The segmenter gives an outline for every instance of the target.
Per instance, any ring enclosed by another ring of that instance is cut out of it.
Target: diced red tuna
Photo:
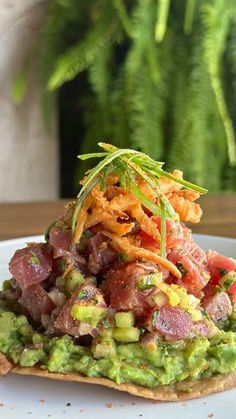
[[[72,241],[72,235],[71,230],[59,228],[60,227],[54,227],[50,230],[49,237],[49,242],[53,249],[53,254],[55,258],[63,256],[65,256],[71,251]]]
[[[23,290],[22,294],[19,300],[19,303],[25,313],[31,317],[35,322],[40,323],[42,314],[50,314],[55,306],[45,290],[44,290],[40,284],[36,284],[30,286]]]
[[[172,307],[168,305],[164,305],[159,309],[154,309],[152,312],[147,324],[148,330],[152,332],[152,331],[157,332],[161,335],[167,340],[179,340],[186,339],[189,337],[193,324],[191,316],[186,312],[180,308]]]
[[[106,307],[106,305],[102,294],[100,290],[91,284],[84,284],[76,289],[72,294],[70,298],[63,307],[56,320],[54,326],[55,328],[64,333],[68,333],[70,335],[77,336],[81,335],[79,326],[81,322],[74,319],[71,315],[71,310],[74,304],[78,302],[78,295],[81,295],[80,301],[88,305],[93,304],[91,305],[96,305],[100,307]],[[98,300],[98,303],[94,304],[94,299]]]
[[[194,259],[198,262],[202,263],[202,264],[206,265],[207,261],[207,259],[206,252],[196,243],[192,240],[193,241],[185,241],[181,244],[181,248],[184,249],[189,252]]]
[[[89,270],[92,274],[96,274],[116,260],[118,259],[118,254],[109,244],[109,239],[101,233],[99,232],[89,239],[89,257],[88,266]]]
[[[226,319],[227,317],[231,315],[232,311],[232,305],[230,300],[228,294],[224,292],[220,292],[212,296],[204,298],[202,302],[202,306],[206,311],[211,319],[215,322]]]
[[[142,263],[128,263],[118,265],[108,271],[106,275],[106,280],[103,285],[106,293],[110,301],[110,306],[117,310],[131,310],[138,317],[145,316],[150,308],[147,298],[152,292],[152,289],[141,291],[136,288],[136,279],[138,276],[145,275],[157,271],[156,267],[154,265]]]
[[[53,263],[51,255],[48,253],[46,245],[33,243],[22,249],[16,251],[9,264],[9,269],[12,275],[22,289],[26,288],[30,286],[41,282],[48,278],[52,270],[52,263]]]

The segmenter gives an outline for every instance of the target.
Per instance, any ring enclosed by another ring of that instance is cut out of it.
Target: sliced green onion
[[[136,278],[136,287],[139,291],[140,290],[148,289],[154,286],[157,286],[158,284],[162,279],[162,274],[161,272],[157,272],[159,273],[144,275],[140,276]]]
[[[235,283],[236,283],[236,273],[235,271],[231,271],[229,272],[220,278],[219,283],[221,290],[225,291],[229,290],[230,287]]]

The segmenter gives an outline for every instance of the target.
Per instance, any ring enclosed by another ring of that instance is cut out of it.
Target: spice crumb
[[[45,400],[44,399],[40,399],[39,402],[41,403],[45,403]]]
[[[113,408],[113,406],[112,402],[110,402],[106,404],[108,408]]]
[[[51,417],[51,414],[48,414],[48,417]]]
[[[213,413],[209,413],[208,416],[208,418],[212,418],[213,417]]]
[[[32,414],[32,412],[28,411],[30,412],[27,412],[28,415]]]
[[[71,403],[69,402],[65,405],[69,407],[70,405],[71,407]]]
[[[144,416],[142,415],[144,414],[139,414],[140,417]]]
[[[136,405],[136,403],[134,402],[130,403],[133,405]]]
[[[2,403],[0,403],[0,407],[3,407],[5,405]]]
[[[84,409],[80,409],[80,413],[84,413],[85,410]]]

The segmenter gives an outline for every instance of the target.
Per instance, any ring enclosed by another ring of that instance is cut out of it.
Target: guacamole
[[[80,346],[68,334],[60,337],[49,338],[35,331],[28,322],[27,318],[23,315],[18,316],[8,311],[0,311],[0,350],[10,362],[19,364],[24,367],[31,367],[37,364],[43,369],[53,372],[65,373],[70,372],[77,372],[92,377],[106,377],[119,384],[129,382],[147,387],[154,387],[160,385],[166,385],[187,379],[198,379],[211,376],[216,373],[226,373],[236,369],[236,334],[231,331],[226,332],[222,330],[210,340],[204,337],[195,337],[191,340],[169,343],[161,340],[153,351],[139,342],[131,343],[115,343],[111,337],[107,336],[96,337],[91,348]],[[107,355],[96,360],[96,346],[101,341],[107,345]]]

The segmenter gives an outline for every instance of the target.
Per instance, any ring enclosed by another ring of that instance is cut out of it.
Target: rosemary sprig
[[[108,175],[113,171],[118,176],[122,189],[129,189],[134,196],[138,198],[140,202],[154,214],[160,216],[161,220],[161,229],[160,252],[164,258],[165,254],[166,219],[178,220],[178,216],[174,210],[166,196],[162,193],[159,186],[158,179],[162,176],[172,180],[182,185],[186,188],[197,191],[202,194],[208,191],[201,187],[184,180],[178,178],[162,169],[164,162],[156,162],[144,153],[129,149],[120,149],[110,144],[104,143],[99,143],[99,146],[105,151],[97,153],[91,153],[78,156],[81,160],[93,158],[103,158],[94,168],[88,171],[82,187],[77,197],[77,202],[73,216],[72,223],[72,234],[74,235],[79,212],[82,206],[84,201],[92,189],[99,183],[101,184],[101,191],[105,189]],[[145,181],[157,196],[159,204],[157,205],[148,198],[139,187],[136,181],[137,175]]]

